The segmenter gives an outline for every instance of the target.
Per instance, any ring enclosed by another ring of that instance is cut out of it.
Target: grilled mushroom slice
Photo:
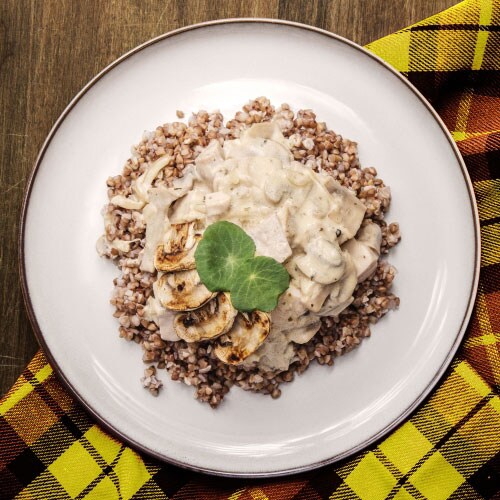
[[[165,308],[176,311],[187,311],[199,308],[215,296],[216,294],[208,290],[201,282],[197,272],[195,269],[164,274],[153,284],[155,296]]]
[[[239,314],[234,322],[233,327],[226,336],[228,340],[225,342],[220,341],[214,350],[215,355],[224,363],[232,365],[238,365],[258,349],[265,340],[269,334],[271,324],[269,316],[265,313],[260,311],[255,311],[245,314]]]
[[[187,342],[196,342],[213,339],[229,331],[233,324],[237,311],[232,305],[228,294],[221,293],[215,298],[199,309],[178,315],[174,322],[174,327],[175,331],[179,337]]]
[[[190,270],[196,267],[194,255],[195,253],[197,242],[201,239],[201,235],[196,234],[195,222],[188,222],[190,223],[172,224],[171,228],[172,234],[167,244],[157,246],[155,255],[154,264],[157,270],[167,272],[186,270]]]

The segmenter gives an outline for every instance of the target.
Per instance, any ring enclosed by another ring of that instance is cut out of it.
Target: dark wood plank
[[[118,56],[150,38],[181,26],[213,19],[233,17],[275,17],[311,24],[337,33],[362,44],[378,38],[455,4],[457,0],[338,0],[332,1],[312,0],[185,0],[108,1],[90,0],[79,2],[68,0],[3,0],[0,4],[0,147],[0,265],[0,395],[8,389],[38,348],[27,319],[18,282],[18,259],[17,238],[20,212],[25,185],[38,151],[52,125],[74,94],[94,75]]]
[[[301,0],[294,1],[279,1],[279,18],[310,24],[336,33],[363,45],[441,11],[460,2],[451,0],[430,0],[426,1],[416,0],[393,0],[389,1],[377,0],[338,0],[334,1],[322,0],[317,1]]]

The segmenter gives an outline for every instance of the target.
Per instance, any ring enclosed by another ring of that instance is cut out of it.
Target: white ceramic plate
[[[324,31],[290,23],[238,19],[195,26],[164,35],[130,52],[102,72],[74,99],[51,132],[37,162],[26,200],[21,241],[23,280],[27,306],[37,334],[58,373],[78,399],[108,429],[137,448],[174,463],[202,471],[226,475],[279,475],[309,469],[344,457],[370,444],[401,422],[431,390],[456,352],[470,314],[478,278],[477,216],[470,182],[459,154],[441,121],[417,91],[383,62],[352,43]],[[389,220],[399,220],[404,238],[389,258],[399,271],[394,290],[401,298],[401,309],[386,316],[360,348],[337,360],[333,368],[316,365],[285,387],[279,400],[234,389],[217,411],[194,400],[192,388],[171,382],[165,372],[160,374],[166,385],[160,397],[152,398],[139,382],[144,367],[139,346],[119,339],[109,300],[116,268],[95,253],[95,242],[102,230],[101,208],[106,201],[105,179],[120,171],[132,145],[138,142],[144,129],[153,130],[158,124],[175,120],[175,110],[219,109],[228,117],[251,98],[267,95],[276,105],[287,101],[294,109],[312,108],[330,127],[358,143],[363,166],[375,166],[394,194]]]

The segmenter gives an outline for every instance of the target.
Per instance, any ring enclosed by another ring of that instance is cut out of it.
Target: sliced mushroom
[[[213,339],[229,331],[233,325],[237,312],[232,305],[228,294],[222,293],[199,309],[178,315],[174,321],[174,327],[175,331],[179,337],[187,342],[196,342]]]
[[[153,284],[155,296],[165,308],[177,311],[189,311],[201,307],[216,295],[210,291],[201,283],[200,278],[196,270],[190,270],[164,274]]]
[[[265,313],[260,311],[254,311],[247,314],[238,314],[233,326],[227,335],[227,342],[219,342],[214,351],[215,355],[224,363],[232,365],[238,365],[259,348],[265,340],[269,334],[271,324],[269,316]]]
[[[157,270],[168,272],[194,269],[196,266],[194,256],[197,242],[202,238],[196,231],[195,226],[196,222],[189,222],[191,223],[172,224],[170,239],[166,244],[157,246],[155,255],[154,264]]]

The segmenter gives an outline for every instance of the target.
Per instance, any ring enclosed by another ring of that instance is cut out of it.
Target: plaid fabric
[[[500,371],[499,336],[500,330],[500,92],[498,71],[500,64],[500,3],[490,0],[471,0],[367,46],[381,56],[409,78],[433,103],[457,141],[473,180],[481,217],[482,263],[479,294],[465,340],[452,365],[433,394],[410,419],[383,441],[349,460],[289,478],[253,481],[215,478],[196,474],[143,457],[104,433],[62,388],[40,351],[0,404],[0,498],[51,499],[155,499],[159,498],[190,499],[194,498],[243,500],[270,499],[425,499],[472,499],[491,498],[500,492],[500,401],[498,394]]]

